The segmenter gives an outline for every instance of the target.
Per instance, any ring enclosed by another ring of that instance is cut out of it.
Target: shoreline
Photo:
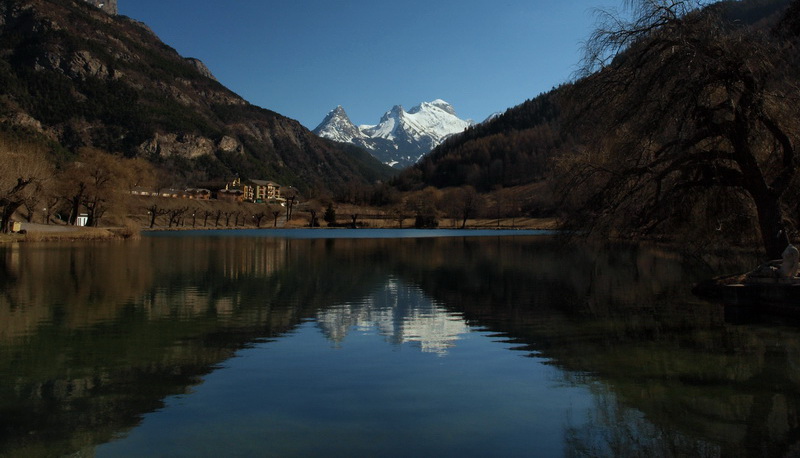
[[[99,228],[57,225],[53,224],[49,225],[22,222],[23,233],[0,234],[0,244],[15,243],[44,242],[57,242],[117,240],[137,239],[145,232],[168,232],[234,230],[268,230],[281,229],[285,230],[304,229],[310,229],[306,226],[292,224],[277,228],[269,226],[259,228],[251,226],[221,227],[153,227],[103,227]],[[468,232],[474,230],[559,230],[558,221],[552,218],[508,218],[503,220],[491,219],[469,220],[467,226],[463,230]],[[340,226],[334,227],[319,227],[314,229],[326,230],[399,229],[416,229],[411,226],[405,226],[400,228],[395,225],[373,224],[371,220],[363,220],[368,225],[354,229]],[[462,230],[455,225],[443,224],[438,227],[428,230]]]
[[[138,233],[134,235],[124,228],[93,228],[62,226],[53,226],[53,229],[23,228],[23,232],[7,234],[0,234],[0,244],[17,243],[46,242],[62,242],[99,240],[123,240],[138,237]],[[45,225],[36,225],[46,227]]]

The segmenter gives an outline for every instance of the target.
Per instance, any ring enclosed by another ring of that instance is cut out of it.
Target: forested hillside
[[[464,133],[451,137],[399,177],[396,182],[402,189],[412,189],[427,185],[442,187],[470,185],[482,191],[488,191],[495,188],[520,185],[544,178],[549,170],[548,161],[564,143],[566,139],[558,126],[560,112],[559,101],[562,91],[554,90],[522,104],[487,122],[468,128]]]

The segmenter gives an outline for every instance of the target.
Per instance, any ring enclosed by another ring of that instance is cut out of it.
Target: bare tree
[[[159,201],[155,200],[145,207],[148,213],[150,219],[149,222],[149,227],[153,228],[158,217],[169,214],[170,210],[167,208],[163,208],[163,206],[160,206]]]
[[[297,201],[297,192],[293,188],[289,188],[285,196],[286,202],[286,220],[287,222],[291,220],[293,215],[293,208]]]
[[[51,191],[47,192],[44,198],[44,206],[43,211],[44,215],[44,220],[45,224],[50,224],[52,215],[53,215],[62,199],[61,197],[55,194]]]
[[[398,226],[401,230],[403,227],[403,223],[408,216],[408,212],[406,208],[406,202],[402,202],[393,206],[390,210],[390,214],[392,219],[398,223]]]
[[[27,222],[31,223],[33,222],[33,218],[40,201],[39,195],[40,194],[36,193],[33,195],[23,203],[23,207],[25,208],[26,212],[25,218]]]
[[[42,184],[51,176],[52,168],[44,156],[44,152],[36,146],[18,143],[0,143],[0,218],[2,222],[0,226],[0,232],[6,233],[10,232],[13,214],[26,202],[36,198],[41,189]]]
[[[84,165],[88,180],[89,188],[84,200],[84,204],[88,214],[87,226],[97,226],[101,218],[110,207],[119,204],[123,195],[127,197],[129,193],[123,194],[124,190],[120,185],[125,170],[119,159],[98,150],[88,150],[83,152],[80,159]]]
[[[185,206],[179,206],[177,207],[173,207],[168,210],[168,227],[170,228],[174,226],[178,226],[182,217],[184,216],[189,209],[189,207]]]
[[[131,159],[120,159],[123,163],[122,173],[120,177],[124,187],[130,192],[137,188],[153,189],[157,186],[158,178],[158,173],[151,163],[141,158],[135,158]]]
[[[320,201],[316,199],[305,201],[300,209],[309,213],[309,227],[320,227],[320,217],[323,212],[323,206]]]
[[[437,208],[440,206],[442,198],[442,192],[431,186],[429,186],[409,197],[407,204],[414,213],[415,223],[415,228],[436,228],[439,224],[438,217],[439,217]]]
[[[768,33],[750,26],[726,23],[722,14],[723,4],[699,10],[697,1],[641,0],[628,2],[633,19],[628,22],[608,13],[587,47],[587,69],[595,72],[574,85],[572,99],[582,101],[573,120],[587,120],[587,112],[596,114],[583,125],[591,135],[584,139],[584,147],[561,163],[565,178],[563,193],[579,200],[580,210],[573,224],[601,233],[650,234],[672,224],[699,224],[691,219],[700,204],[713,201],[713,192],[722,192],[741,201],[741,211],[753,211],[764,249],[769,257],[777,258],[788,243],[781,198],[796,176],[797,161],[794,142],[800,132],[796,86],[786,51]]]
[[[277,229],[277,225],[278,219],[281,213],[281,210],[277,209],[276,209],[272,211],[273,218],[273,227]]]
[[[461,229],[465,229],[468,218],[474,218],[483,206],[483,200],[474,187],[470,185],[465,186],[451,190],[445,200],[448,202],[449,210],[454,219],[458,217],[461,222]]]
[[[71,208],[69,220],[70,224],[75,224],[81,208],[85,209],[88,216],[87,226],[97,226],[103,215],[112,207],[120,207],[127,204],[126,200],[130,196],[126,186],[128,180],[127,169],[123,160],[96,149],[84,148],[76,161],[68,165],[59,175],[59,189],[64,199],[70,203]]]
[[[262,220],[267,216],[265,212],[261,211],[262,212],[255,213],[252,217],[255,224],[257,228],[260,228]]]

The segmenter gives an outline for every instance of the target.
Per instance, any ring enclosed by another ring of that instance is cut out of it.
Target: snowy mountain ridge
[[[357,126],[351,122],[344,109],[340,106],[330,112],[313,132],[321,137],[341,142],[351,143],[366,149],[374,156],[383,162],[394,167],[403,168],[413,164],[451,135],[461,132],[474,123],[470,120],[463,120],[458,118],[452,106],[443,100],[439,99],[430,102],[424,102],[405,112],[402,106],[397,105],[383,115],[378,124]]]

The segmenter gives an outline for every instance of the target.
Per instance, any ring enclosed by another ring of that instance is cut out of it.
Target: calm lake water
[[[655,248],[565,246],[546,236],[459,232],[453,237],[431,237],[427,232],[378,233],[367,231],[294,231],[289,233],[266,231],[156,233],[138,241],[0,245],[0,456],[575,456],[779,456],[800,451],[800,327],[775,318],[746,322],[727,320],[722,306],[697,300],[690,292],[692,282],[719,273],[703,263]]]

